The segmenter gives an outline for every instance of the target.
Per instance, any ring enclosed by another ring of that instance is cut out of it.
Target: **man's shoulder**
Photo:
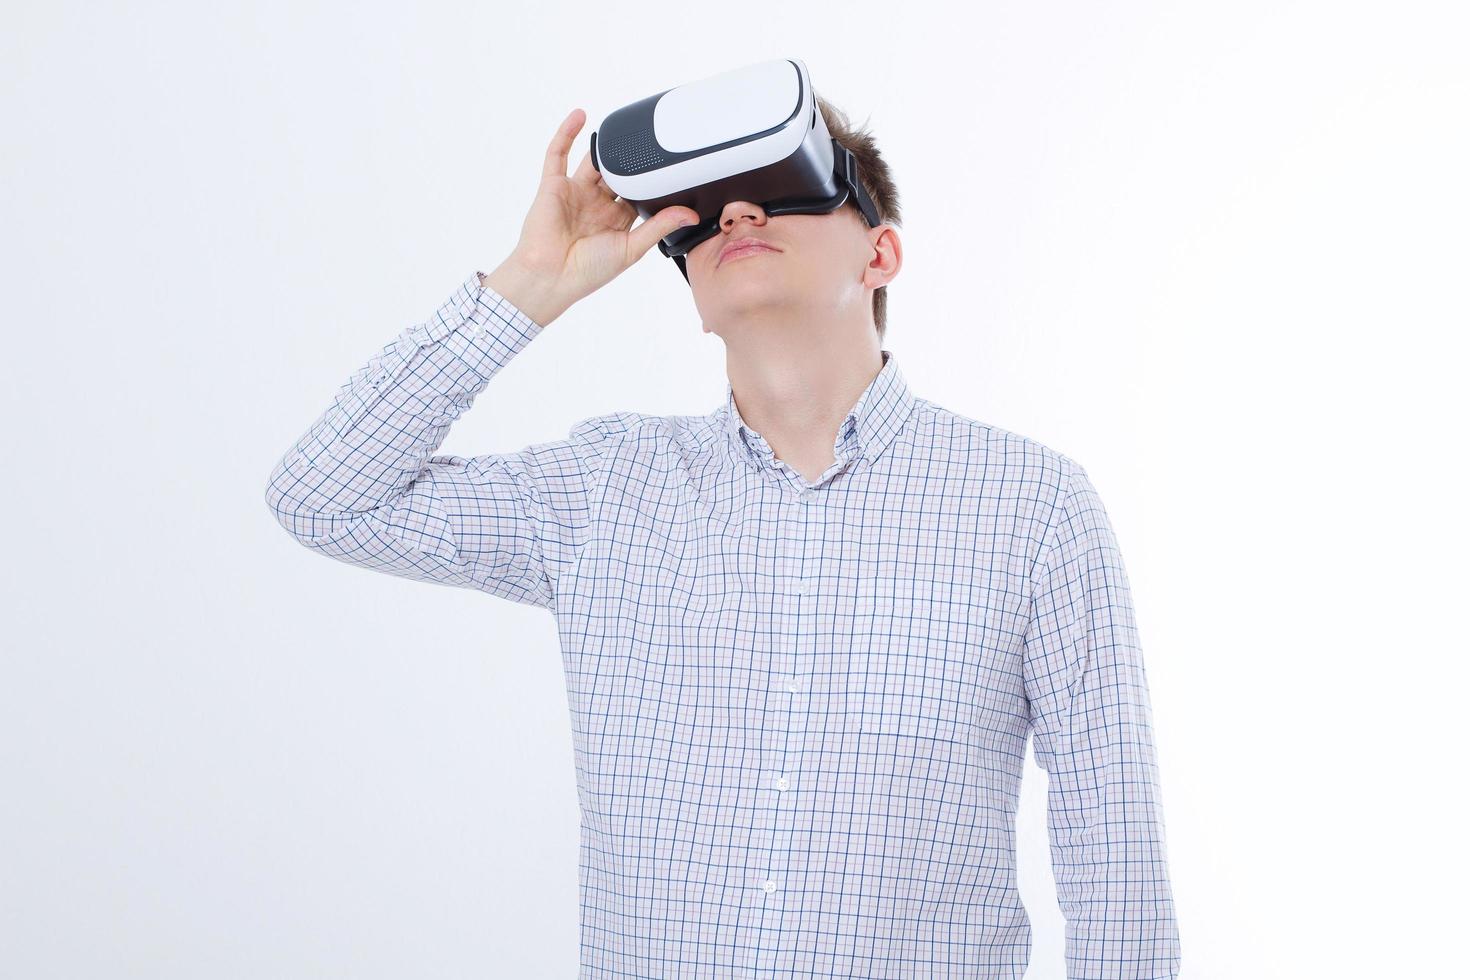
[[[916,397],[917,428],[955,451],[980,454],[987,465],[1015,466],[1030,471],[1040,471],[1064,477],[1081,466],[1074,458],[1037,438],[959,413],[926,399]]]
[[[622,445],[626,451],[661,453],[670,445],[697,452],[708,448],[715,430],[716,417],[714,413],[706,415],[665,415],[627,410],[617,410],[585,418],[572,427],[570,434],[573,441],[590,444],[605,452]]]
[[[572,427],[570,433],[574,439],[587,439],[604,440],[617,437],[636,430],[648,421],[659,417],[633,411],[618,410],[584,418]]]

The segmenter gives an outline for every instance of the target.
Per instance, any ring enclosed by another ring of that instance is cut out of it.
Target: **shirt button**
[[[777,887],[777,883],[771,880],[767,880],[762,887],[764,891],[768,894],[774,893]]]
[[[787,683],[787,690],[792,693],[796,693],[798,690],[798,685],[796,681],[792,681]]]
[[[784,791],[789,788],[789,782],[786,777],[781,777],[776,780],[776,788],[779,790]]]

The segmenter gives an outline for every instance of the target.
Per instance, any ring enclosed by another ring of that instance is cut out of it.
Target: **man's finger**
[[[602,183],[602,173],[593,165],[590,147],[584,155],[572,179],[593,186]]]
[[[568,154],[577,133],[585,121],[585,113],[577,107],[561,122],[548,147],[543,164],[543,176],[566,176]]]

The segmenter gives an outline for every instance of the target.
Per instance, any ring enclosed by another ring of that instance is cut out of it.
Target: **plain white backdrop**
[[[552,131],[573,107],[589,114],[572,165],[605,113],[652,92],[769,57],[804,58],[819,92],[871,128],[894,169],[906,213],[887,338],[915,392],[953,411],[1036,438],[1082,462],[1105,500],[1128,565],[1149,679],[1186,978],[1443,977],[1465,915],[1463,776],[1467,589],[1465,446],[1470,70],[1460,6],[1236,0],[1228,3],[722,4],[11,4],[0,40],[6,535],[0,687],[0,975],[17,978],[573,977],[577,971],[577,813],[567,704],[553,618],[503,599],[366,572],[310,554],[275,525],[263,500],[268,471],[360,364],[514,246]],[[725,393],[723,341],[705,333],[674,263],[655,252],[555,323],[484,391],[441,450],[475,455],[563,437],[576,420],[617,409],[674,414],[712,412]],[[1062,934],[1042,824],[1046,774],[1029,762],[1021,815],[1021,881],[1034,932],[1032,980],[1062,979]]]

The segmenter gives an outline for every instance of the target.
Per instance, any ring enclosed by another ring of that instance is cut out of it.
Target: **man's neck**
[[[875,333],[871,345],[847,345],[812,356],[727,357],[727,369],[737,409],[744,422],[764,438],[777,457],[812,482],[835,462],[833,450],[842,420],[884,365]]]

